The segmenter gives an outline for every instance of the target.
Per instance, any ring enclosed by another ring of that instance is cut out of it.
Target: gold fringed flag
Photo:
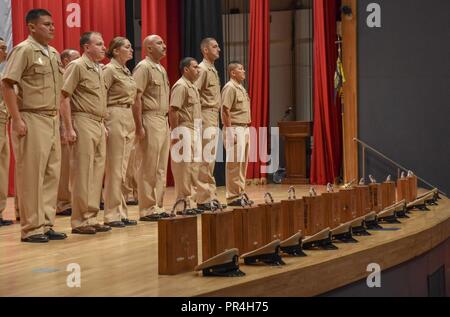
[[[335,93],[335,97],[339,96],[341,99],[343,95],[343,85],[346,81],[344,71],[342,60],[341,39],[339,38],[337,44],[338,42],[338,56],[335,75],[334,80]]]

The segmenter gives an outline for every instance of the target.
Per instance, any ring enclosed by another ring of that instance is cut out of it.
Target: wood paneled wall
[[[357,62],[358,64],[357,51],[358,7],[358,0],[342,0],[342,6],[347,5],[353,10],[353,16],[351,20],[343,16],[342,19],[342,39],[343,37],[342,49],[344,70],[346,78],[346,82],[344,85],[343,128],[344,166],[344,178],[345,182],[349,182],[354,179],[358,179],[358,146],[354,139],[358,137],[358,91]]]

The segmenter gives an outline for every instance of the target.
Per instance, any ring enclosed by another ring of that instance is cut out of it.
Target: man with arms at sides
[[[167,50],[163,39],[157,35],[151,35],[144,39],[143,46],[147,57],[137,65],[133,73],[137,86],[137,95],[133,108],[133,112],[136,128],[136,171],[138,187],[138,197],[140,216],[140,221],[156,221],[169,216],[163,209],[163,201],[166,184],[167,167],[170,148],[170,132],[167,118],[169,109],[170,86],[168,76],[166,71],[160,62],[166,56]]]
[[[65,138],[72,145],[71,152],[71,165],[70,182],[72,206],[72,213],[71,222],[73,234],[93,234],[110,231],[112,227],[99,224],[97,217],[101,196],[102,186],[105,169],[107,132],[104,123],[107,110],[106,105],[107,101],[105,82],[102,69],[99,64],[105,57],[106,48],[101,34],[97,32],[86,32],[81,36],[80,45],[83,51],[82,57],[70,63],[64,74],[64,84],[62,90],[61,112],[64,120]]]
[[[201,110],[200,95],[198,89],[194,84],[199,76],[199,67],[197,62],[194,58],[188,57],[182,60],[180,64],[180,71],[183,75],[177,82],[172,89],[170,104],[169,117],[170,124],[172,131],[171,139],[172,147],[171,165],[175,183],[175,190],[177,200],[183,199],[187,201],[191,213],[199,212],[199,210],[193,208],[192,189],[194,183],[193,180],[198,178],[198,164],[195,160],[195,144],[196,140],[195,133],[200,138],[200,131],[196,131],[196,124],[201,123]]]
[[[202,138],[203,152],[202,161],[199,165],[199,173],[196,182],[196,197],[198,208],[203,211],[211,210],[211,201],[217,198],[217,190],[214,175],[216,153],[218,140],[219,116],[221,99],[220,84],[220,79],[217,71],[214,65],[215,61],[219,59],[221,50],[217,41],[212,38],[205,38],[202,42],[200,48],[204,58],[202,62],[199,66],[200,72],[200,77],[195,83],[199,90],[201,100],[202,122]],[[214,133],[210,134],[213,130],[211,129],[215,129]],[[204,135],[207,130],[208,135]],[[208,153],[208,157],[204,156]]]
[[[224,126],[224,141],[227,151],[226,174],[226,196],[228,205],[233,207],[237,206],[241,206],[241,200],[242,196],[245,192],[247,170],[249,153],[251,116],[250,99],[242,83],[245,79],[245,70],[243,66],[240,62],[231,62],[228,67],[230,81],[224,86],[222,93],[222,118]]]
[[[55,221],[57,192],[60,170],[61,151],[59,125],[60,90],[62,81],[61,64],[59,53],[52,47],[47,44],[54,38],[55,27],[50,13],[42,9],[33,9],[25,16],[30,35],[28,39],[16,46],[8,57],[8,62],[2,78],[2,87],[3,97],[12,119],[12,139],[16,161],[16,177],[21,225],[21,232],[22,242],[35,243],[45,243],[51,240],[62,240],[68,238],[65,234],[55,232],[52,228]],[[17,96],[15,90],[15,84],[19,90]]]

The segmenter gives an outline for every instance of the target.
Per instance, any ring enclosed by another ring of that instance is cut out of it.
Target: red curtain
[[[249,82],[249,93],[251,101],[252,126],[258,129],[261,127],[268,127],[269,123],[268,117],[269,113],[269,84],[270,48],[270,5],[269,0],[250,0],[250,31],[249,64],[248,80]],[[254,163],[249,163],[247,177],[249,179],[260,179],[265,177],[261,172],[261,164],[259,160]],[[252,140],[251,146],[254,152],[257,146],[257,140]],[[267,144],[260,144],[259,147],[263,146],[267,148]]]
[[[96,31],[102,33],[107,46],[114,36],[126,36],[126,27],[125,0],[12,0],[12,17],[13,43],[16,45],[28,37],[28,30],[25,21],[25,17],[28,11],[34,8],[40,8],[47,9],[52,15],[56,29],[55,39],[50,43],[60,52],[67,48],[80,49],[79,44],[79,39],[81,34],[87,31]],[[10,195],[14,195],[14,160],[12,157],[10,172]]]
[[[314,144],[312,156],[311,175],[311,183],[321,185],[327,184],[329,182],[334,182],[335,178],[339,175],[342,162],[342,152],[341,147],[342,139],[340,117],[340,104],[335,96],[334,87],[334,75],[336,68],[337,55],[336,38],[336,15],[337,5],[335,0],[315,0],[313,9],[314,13],[314,123]]]
[[[180,75],[178,67],[181,57],[181,51],[180,22],[181,2],[178,0],[142,0],[141,4],[142,18],[142,40],[149,35],[156,34],[160,36],[165,40],[167,47],[167,57],[161,62],[168,72],[169,80],[172,85],[179,79]],[[173,176],[171,171],[170,162],[168,166],[167,185],[172,187],[174,184]],[[143,57],[145,54],[144,47],[143,49]]]
[[[14,45],[16,45],[28,37],[28,31],[24,20],[26,14],[30,9],[37,8],[47,9],[52,14],[56,29],[56,35],[51,44],[60,51],[67,48],[79,49],[79,39],[81,34],[87,31],[96,31],[102,33],[107,46],[112,38],[116,36],[126,36],[125,0],[12,0],[13,36]],[[79,17],[79,25],[77,22],[77,17]]]

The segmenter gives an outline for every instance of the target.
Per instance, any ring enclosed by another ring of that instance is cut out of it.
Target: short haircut
[[[63,51],[60,55],[60,57],[61,59],[70,58],[71,53],[77,50],[74,49],[67,49]]]
[[[207,47],[212,41],[216,41],[217,40],[211,37],[206,37],[208,38],[203,39],[200,46],[201,51],[203,52],[203,49]]]
[[[110,59],[112,59],[114,56],[114,50],[119,48],[125,45],[128,40],[124,37],[114,37],[116,38],[112,39],[109,45],[109,47],[106,53],[106,56]]]
[[[6,41],[1,37],[0,37],[0,41]]]
[[[31,9],[27,14],[25,19],[27,24],[29,23],[36,22],[40,17],[45,16],[52,16],[50,12],[44,9]]]
[[[184,68],[186,67],[189,67],[193,61],[196,61],[196,59],[191,57],[187,57],[183,59],[182,59],[179,66],[181,74],[185,73],[184,72]]]
[[[231,74],[231,72],[243,64],[239,61],[231,61],[228,65],[228,74]]]
[[[87,32],[83,33],[80,39],[80,47],[83,48],[83,46],[90,43],[92,35],[95,34],[100,35],[101,37],[101,33],[97,32],[95,32],[89,31],[91,32]]]

